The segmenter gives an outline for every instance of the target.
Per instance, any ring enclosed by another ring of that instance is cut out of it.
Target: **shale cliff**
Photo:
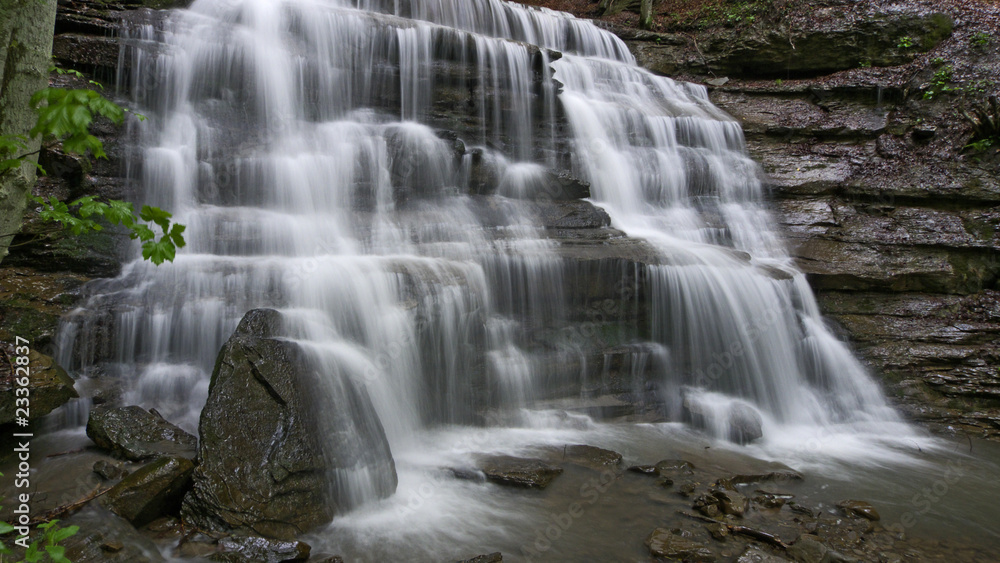
[[[652,30],[638,30],[638,15],[627,2],[613,2],[607,13],[595,2],[548,0],[529,2],[594,18],[626,40],[639,63],[656,73],[707,85],[713,101],[743,124],[750,152],[767,173],[775,212],[785,229],[791,249],[816,292],[823,312],[835,322],[910,417],[992,437],[1000,435],[1000,378],[997,337],[1000,326],[998,230],[1000,223],[1000,161],[996,144],[982,143],[964,114],[988,109],[990,96],[997,96],[1000,9],[988,2],[927,1],[915,2],[825,0],[810,2],[655,2]]]

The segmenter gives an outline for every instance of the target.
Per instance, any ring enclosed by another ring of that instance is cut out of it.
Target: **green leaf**
[[[73,563],[65,557],[66,548],[63,546],[53,545],[45,546],[45,549],[53,563]]]
[[[141,224],[137,224],[132,227],[132,233],[131,238],[140,240],[141,241],[150,241],[155,238],[155,234],[148,226]]]
[[[140,212],[140,218],[145,221],[152,222],[160,226],[164,233],[167,233],[172,215],[168,212],[156,207],[144,205]]]
[[[38,547],[37,541],[33,541],[29,546],[25,552],[24,557],[24,563],[36,563],[42,560],[43,555],[39,552]]]
[[[182,248],[186,246],[186,242],[182,235],[182,234],[186,229],[185,225],[177,224],[176,223],[172,225],[170,233],[167,235],[173,243],[177,248]]]
[[[161,265],[165,261],[174,261],[176,250],[174,246],[169,240],[162,239],[156,242],[150,241],[143,244],[143,257],[157,265]]]
[[[104,214],[106,219],[113,224],[119,224],[131,228],[134,224],[134,209],[132,203],[119,200],[109,200],[107,204],[107,208]]]
[[[15,530],[15,527],[8,523],[4,521],[0,521],[0,535],[6,534],[11,532]]]
[[[50,539],[53,543],[59,543],[77,534],[79,530],[79,526],[72,525],[74,526],[70,526],[56,530],[52,535]]]

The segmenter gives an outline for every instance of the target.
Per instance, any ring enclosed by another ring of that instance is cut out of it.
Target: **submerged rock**
[[[736,403],[730,410],[727,421],[728,429],[728,437],[730,441],[743,445],[747,444],[762,437],[763,436],[762,423],[762,419],[759,413],[754,409],[742,403]]]
[[[486,554],[477,556],[470,559],[462,560],[455,563],[502,563],[503,559],[501,552],[493,552],[495,553]]]
[[[128,475],[129,471],[117,464],[106,460],[99,460],[93,464],[93,472],[99,475],[102,479],[111,481],[120,479]]]
[[[825,557],[830,550],[815,537],[805,535],[788,548],[787,553],[792,559],[801,563],[820,563],[825,561]]]
[[[786,563],[788,560],[784,558],[768,553],[755,546],[748,546],[746,550],[739,556],[735,563]]]
[[[864,518],[871,521],[878,521],[880,516],[876,509],[868,502],[855,500],[845,500],[836,504],[847,516],[856,516]]]
[[[652,554],[657,557],[693,562],[714,562],[716,558],[712,551],[702,544],[682,537],[665,528],[656,528],[645,542]]]
[[[680,474],[693,474],[696,465],[688,461],[676,459],[660,460],[655,466],[656,473],[662,476],[670,476]]]
[[[289,540],[330,521],[338,512],[351,507],[359,493],[382,497],[394,493],[397,480],[394,463],[383,430],[364,388],[337,374],[319,374],[298,344],[278,338],[284,329],[281,314],[273,310],[252,310],[245,315],[237,329],[221,350],[210,384],[209,397],[200,419],[199,463],[194,476],[194,487],[184,501],[183,518],[202,529],[229,531]]]
[[[194,459],[197,441],[195,437],[169,422],[157,413],[148,411],[136,406],[111,408],[107,407],[95,408],[90,414],[86,429],[87,435],[97,446],[110,452],[115,456],[134,461],[138,461],[160,456],[176,456]]]
[[[746,511],[748,504],[748,499],[743,495],[734,491],[723,489],[713,490],[712,494],[719,502],[720,509],[724,514],[742,517]]]
[[[150,463],[129,475],[109,490],[104,500],[105,505],[111,510],[137,527],[143,526],[161,516],[178,512],[184,494],[189,487],[194,466],[191,460],[181,457],[164,457]]]
[[[601,470],[616,467],[622,463],[622,455],[617,452],[592,446],[579,444],[550,448],[551,455],[550,460],[556,462],[566,462],[597,470]]]
[[[547,463],[543,460],[500,455],[498,456],[485,456],[479,459],[479,469],[485,474],[487,479],[497,484],[531,488],[544,488],[549,485],[552,480],[563,472],[562,468]]]

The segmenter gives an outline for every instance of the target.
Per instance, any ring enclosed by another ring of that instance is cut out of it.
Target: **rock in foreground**
[[[381,498],[395,492],[396,474],[388,443],[364,388],[334,374],[320,374],[298,344],[278,338],[284,331],[281,314],[272,310],[253,310],[246,314],[233,336],[222,347],[210,385],[209,397],[200,419],[199,464],[195,472],[193,489],[184,500],[183,517],[199,528],[285,539],[290,539],[329,522],[339,511],[351,507],[352,498],[362,487]]]
[[[523,458],[499,455],[501,456],[484,456],[479,459],[479,468],[486,476],[489,481],[502,485],[532,488],[544,488],[550,484],[552,480],[563,472],[562,468],[547,463],[539,459]]]
[[[645,541],[650,551],[654,556],[668,559],[695,562],[712,562],[716,559],[714,554],[702,544],[682,537],[664,528],[656,528]]]
[[[312,548],[306,543],[298,541],[282,541],[250,536],[233,536],[219,541],[219,551],[210,558],[216,561],[222,561],[230,563],[279,563],[305,561],[309,559]]]
[[[137,406],[111,408],[100,407],[91,411],[86,430],[88,436],[99,447],[127,460],[138,461],[161,456],[175,456],[193,458],[196,451],[196,438],[163,418],[159,414],[145,410]]]
[[[104,500],[109,509],[138,527],[142,526],[161,516],[177,512],[180,507],[183,496],[189,486],[194,466],[191,460],[181,457],[164,457],[150,463],[125,478],[108,492]]]

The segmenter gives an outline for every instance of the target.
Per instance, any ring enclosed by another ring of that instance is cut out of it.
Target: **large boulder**
[[[383,430],[364,387],[334,373],[317,373],[316,364],[297,343],[282,339],[283,321],[277,310],[250,310],[221,350],[211,379],[208,402],[201,413],[199,453],[193,488],[184,501],[183,518],[199,528],[288,540],[327,523],[340,511],[351,508],[362,495],[384,497],[394,493],[397,480],[394,464]]]
[[[193,458],[196,452],[196,438],[168,421],[154,411],[149,411],[137,406],[126,407],[98,407],[91,411],[86,428],[87,435],[101,448],[110,452],[114,455],[128,460],[137,461],[163,456],[175,456]]]

